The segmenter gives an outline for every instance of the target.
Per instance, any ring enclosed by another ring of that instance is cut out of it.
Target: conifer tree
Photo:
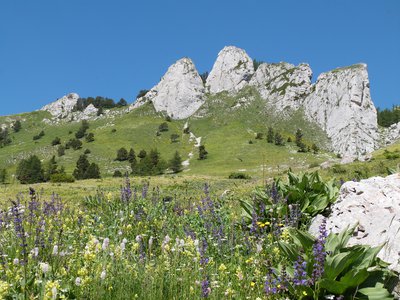
[[[267,142],[270,143],[274,143],[274,132],[272,127],[270,127],[268,128],[267,137]]]
[[[173,157],[170,162],[170,167],[173,172],[176,173],[180,172],[182,169],[182,160],[181,156],[180,156],[178,151],[176,151]]]

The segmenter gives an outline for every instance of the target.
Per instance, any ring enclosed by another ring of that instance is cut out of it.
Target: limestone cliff
[[[377,121],[377,115],[375,107],[370,97],[369,82],[366,64],[359,64],[348,67],[337,69],[320,75],[310,94],[305,100],[303,104],[304,111],[309,119],[314,121],[320,125],[326,132],[332,143],[332,147],[333,151],[345,157],[351,158],[360,157],[365,154],[371,152],[376,148],[378,140]]]
[[[144,96],[138,99],[132,108],[136,108],[149,101],[151,101],[157,111],[164,111],[171,117],[177,119],[183,119],[188,117],[195,113],[204,102],[203,98],[204,94],[204,89],[203,82],[196,69],[192,61],[188,58],[184,58],[179,60],[170,67],[159,83],[155,86]]]

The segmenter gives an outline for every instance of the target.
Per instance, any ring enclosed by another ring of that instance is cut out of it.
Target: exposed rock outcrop
[[[400,139],[400,122],[398,123],[393,124],[388,128],[384,128],[382,133],[383,141],[383,145],[389,145],[395,142]]]
[[[349,241],[349,245],[360,244],[365,244],[373,246],[385,245],[377,256],[390,263],[390,268],[400,272],[400,174],[394,174],[385,178],[379,177],[375,177],[357,182],[346,182],[341,188],[339,197],[337,201],[333,206],[331,215],[327,219],[327,229],[336,233],[341,231],[348,226],[352,226],[358,223],[355,234]],[[324,217],[318,216],[311,225],[310,230],[313,234],[318,235],[318,227]]]
[[[214,94],[223,91],[236,92],[246,86],[254,73],[254,68],[252,59],[247,54],[244,50],[233,46],[227,46],[220,51],[206,82],[206,85],[209,89],[210,93]]]
[[[44,111],[48,111],[53,117],[60,118],[64,118],[70,115],[79,98],[79,95],[75,93],[71,93],[67,95],[62,97],[51,103],[41,108],[40,110]]]
[[[353,158],[360,157],[375,150],[378,139],[377,122],[377,115],[375,107],[370,97],[369,82],[366,64],[359,64],[353,66],[337,69],[326,73],[322,73],[313,87],[312,93],[308,96],[304,102],[303,107],[307,117],[320,125],[326,132],[332,143],[332,148],[335,153],[338,153],[345,157]]]
[[[184,58],[179,60],[171,66],[158,84],[154,87],[144,96],[138,99],[132,108],[138,107],[151,100],[157,112],[158,111],[164,111],[171,117],[175,119],[183,119],[188,117],[195,113],[204,102],[203,98],[204,94],[204,89],[203,82],[196,69],[192,61],[188,58]]]
[[[310,93],[312,71],[308,64],[301,64],[297,67],[289,63],[281,62],[282,63],[273,64],[262,63],[253,76],[249,84],[256,87],[262,98],[266,99],[268,103],[273,105],[277,112],[287,109],[298,109],[303,103],[304,98]]]

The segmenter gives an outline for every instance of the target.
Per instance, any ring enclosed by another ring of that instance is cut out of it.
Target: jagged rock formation
[[[71,113],[79,98],[79,95],[75,93],[71,93],[67,95],[62,97],[51,103],[41,108],[40,110],[44,111],[48,111],[53,117],[60,118],[65,118]]]
[[[389,145],[400,139],[400,122],[398,123],[393,124],[388,128],[384,128],[382,134],[383,141],[383,145]]]
[[[400,174],[394,174],[385,178],[379,177],[375,177],[357,182],[346,182],[341,188],[339,197],[337,201],[333,206],[331,215],[327,219],[327,229],[336,233],[341,231],[348,226],[352,226],[358,223],[355,234],[349,241],[349,245],[360,244],[364,244],[374,246],[385,245],[377,256],[390,263],[390,268],[400,272]],[[323,218],[322,216],[318,216],[312,223],[309,231],[318,236],[318,228]]]
[[[304,99],[310,92],[311,84],[312,71],[308,64],[301,64],[297,67],[288,63],[282,62],[276,64],[272,63],[272,64],[263,63],[258,67],[249,84],[256,87],[262,98],[266,99],[268,103],[273,105],[277,112],[288,109],[297,109],[301,107]]]
[[[139,99],[131,108],[135,108],[140,106],[149,101],[151,101],[157,111],[164,111],[171,117],[177,119],[182,119],[187,118],[196,112],[203,103],[204,89],[203,82],[192,61],[188,58],[184,58],[179,60],[171,66],[158,84],[149,91],[146,95]]]
[[[220,51],[206,82],[206,86],[209,88],[209,92],[214,94],[222,91],[237,92],[248,84],[254,72],[254,68],[252,59],[247,54],[244,50],[238,48],[233,46],[227,46]]]
[[[378,140],[377,125],[377,115],[375,107],[370,97],[369,82],[366,64],[359,64],[353,66],[337,69],[320,75],[317,81],[313,87],[313,90],[303,103],[303,107],[307,117],[320,125],[326,132],[332,143],[332,149],[343,156],[352,158],[359,157],[371,152],[376,148],[376,144]]]

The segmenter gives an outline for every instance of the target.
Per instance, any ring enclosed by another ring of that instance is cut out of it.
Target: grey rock
[[[327,219],[327,230],[337,233],[343,230],[348,226],[352,226],[358,224],[354,236],[349,240],[349,245],[361,244],[373,246],[385,245],[377,256],[389,263],[392,270],[400,271],[400,174],[394,174],[384,178],[380,177],[374,177],[356,182],[347,182],[342,185],[337,202],[333,205],[331,214]],[[318,228],[323,218],[322,216],[317,216],[313,221],[309,231],[317,236],[318,234]]]

